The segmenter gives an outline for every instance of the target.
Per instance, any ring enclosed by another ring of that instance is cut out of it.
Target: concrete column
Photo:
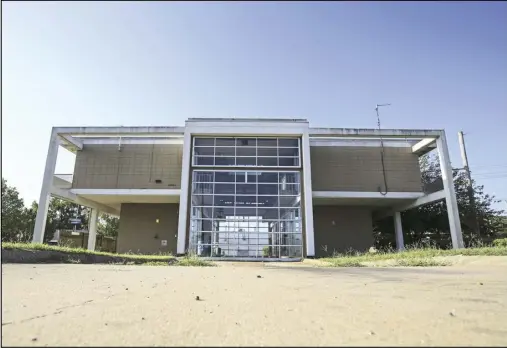
[[[48,210],[50,201],[51,190],[53,183],[53,178],[55,171],[56,164],[60,142],[55,129],[53,129],[51,134],[42,183],[35,224],[34,229],[32,243],[43,243]]]
[[[186,245],[187,219],[187,213],[189,190],[190,180],[191,145],[192,139],[189,131],[185,129],[183,148],[182,166],[181,183],[180,195],[179,210],[178,227],[177,246],[177,254],[184,254]]]
[[[404,248],[404,243],[403,232],[402,227],[401,212],[397,211],[394,214],[395,231],[396,241],[396,247],[398,251],[402,251],[406,248]]]
[[[99,213],[98,209],[92,208],[91,207],[91,211],[89,221],[89,227],[88,244],[87,249],[93,251],[95,250],[96,242],[97,226]]]
[[[302,136],[302,147],[303,181],[302,185],[304,202],[304,221],[306,245],[306,256],[311,257],[315,256],[314,230],[313,215],[313,206],[311,169],[310,146],[310,141],[307,129]]]
[[[441,170],[448,216],[453,247],[455,249],[464,248],[458,207],[455,193],[451,163],[444,130],[441,135],[436,141]]]

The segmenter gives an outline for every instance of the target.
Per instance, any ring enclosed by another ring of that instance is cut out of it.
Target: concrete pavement
[[[507,345],[507,270],[501,265],[424,268],[320,268],[285,265],[223,263],[217,268],[95,265],[38,265],[8,264],[2,266],[2,342],[4,346],[67,346],[114,345],[118,346],[225,345],[414,345],[426,346],[447,345]]]

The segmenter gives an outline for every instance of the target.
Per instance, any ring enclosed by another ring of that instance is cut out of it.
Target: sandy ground
[[[118,346],[225,345],[405,345],[428,346],[444,345],[507,346],[507,269],[504,264],[476,262],[472,264],[433,268],[317,268],[302,264],[223,263],[214,268],[93,265],[2,265],[2,342],[4,346],[65,346],[114,345]]]

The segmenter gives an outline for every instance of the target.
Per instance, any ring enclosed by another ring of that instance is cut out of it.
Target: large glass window
[[[300,204],[301,190],[300,173],[295,171],[194,170],[192,174],[192,182],[190,224],[190,249],[200,256],[223,257],[302,257],[301,209]],[[261,142],[257,139],[246,139],[245,143],[270,146],[272,142]]]
[[[194,166],[210,166],[214,167],[229,166],[237,166],[242,167],[246,166],[269,167],[301,167],[299,138],[250,138],[242,137],[236,138],[232,137],[214,138],[195,137],[193,147],[193,158],[192,162]]]

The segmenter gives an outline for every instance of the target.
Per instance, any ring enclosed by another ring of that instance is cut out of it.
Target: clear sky
[[[376,126],[375,103],[393,103],[381,111],[382,126],[388,128],[444,128],[447,133],[453,166],[461,167],[457,134],[459,130],[465,131],[469,161],[478,181],[484,184],[487,192],[507,201],[507,2],[371,2],[220,2],[216,3],[132,2],[72,2],[64,3],[2,2],[2,176],[18,188],[27,205],[39,196],[51,126],[101,126],[182,125],[188,117],[278,117],[307,118],[313,126],[372,128]],[[57,166],[57,173],[73,172],[73,155],[61,149]],[[507,208],[506,201],[497,208]]]

